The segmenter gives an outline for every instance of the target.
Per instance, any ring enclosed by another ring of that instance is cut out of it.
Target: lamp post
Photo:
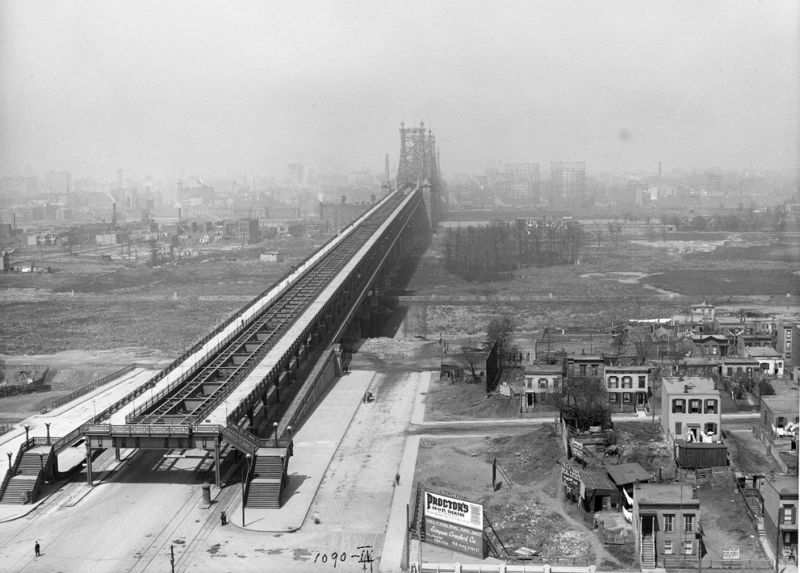
[[[245,527],[245,487],[247,476],[249,473],[249,469],[251,454],[247,453],[245,457],[245,463],[242,469],[243,470],[242,479],[242,527]]]
[[[24,427],[26,435],[26,444],[29,439],[29,434],[30,426],[29,424],[25,424]]]
[[[9,472],[11,471],[12,467],[12,460],[13,452],[9,451],[7,451],[7,454],[9,466]]]
[[[49,446],[51,442],[50,433],[50,426],[51,422],[47,422],[45,423],[47,436],[46,439],[47,445]]]
[[[44,479],[45,476],[44,475],[44,461],[43,463],[44,454],[40,452],[38,455],[39,456],[40,464],[40,470]]]

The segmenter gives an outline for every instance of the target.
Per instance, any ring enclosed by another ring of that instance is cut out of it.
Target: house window
[[[631,399],[631,393],[626,393],[623,393],[623,402],[628,403],[630,403]]]
[[[610,388],[614,389],[618,388],[618,377],[614,376],[610,376],[608,379],[608,388]]]
[[[671,540],[668,540],[664,541],[664,554],[667,555],[672,555],[673,553],[673,544]]]
[[[716,423],[706,423],[704,428],[704,432],[707,436],[710,432],[710,434],[715,435],[717,434],[717,427]]]
[[[558,389],[559,387],[559,378],[554,378],[553,381],[553,387],[554,389]]]
[[[783,505],[782,509],[783,513],[782,523],[785,525],[789,525],[794,523],[794,505]]]
[[[731,366],[727,367],[727,374],[728,376],[732,376],[733,374],[733,367],[729,367]]]
[[[581,376],[586,376],[586,366],[585,364],[581,364],[579,367]]]
[[[696,399],[692,399],[690,400],[689,401],[689,413],[694,413],[692,414],[701,413],[701,400]]]
[[[598,365],[596,364],[594,364],[591,366],[592,370],[592,376],[597,376],[598,374]]]
[[[791,340],[791,337],[792,333],[791,329],[786,329],[785,332],[785,336],[786,340]]]
[[[538,385],[539,389],[545,389],[545,391],[548,387],[548,380],[545,378],[539,378],[538,381]]]
[[[676,422],[675,425],[675,434],[676,436],[680,436],[682,432],[682,423],[680,422]]]
[[[609,402],[612,403],[616,403],[617,401],[617,393],[609,393]]]
[[[684,514],[684,532],[692,532],[693,530],[694,515],[692,514]]]
[[[693,554],[693,541],[688,540],[690,541],[684,541],[683,546],[684,544],[684,553],[685,555],[689,555]]]
[[[646,376],[638,376],[638,387],[641,388],[645,388],[646,386]]]
[[[674,515],[668,514],[664,514],[664,532],[669,533],[673,532],[674,524]]]
[[[705,413],[717,413],[717,400],[712,399],[708,399],[707,401],[706,399],[705,409]]]
[[[681,399],[674,399],[673,402],[672,413],[684,413],[685,409],[685,400]]]
[[[781,427],[781,428],[785,426],[786,422],[785,418],[782,416],[778,416],[776,419],[776,424],[775,422],[776,427]]]
[[[630,376],[623,376],[622,379],[622,388],[632,388],[632,377]]]
[[[531,379],[527,379],[526,382],[526,386],[528,389],[532,389],[533,385],[533,381]]]

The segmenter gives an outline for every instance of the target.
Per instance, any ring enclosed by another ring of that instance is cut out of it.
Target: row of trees
[[[774,206],[768,206],[762,212],[754,209],[745,209],[741,206],[736,210],[726,210],[716,214],[704,216],[700,215],[689,217],[674,216],[665,218],[664,222],[682,230],[739,232],[740,231],[756,231],[766,228],[773,228],[778,231],[785,231],[787,224],[787,210],[785,205],[781,204]]]
[[[485,227],[449,228],[445,240],[445,266],[451,272],[465,279],[484,282],[502,279],[515,269],[529,266],[540,267],[564,264],[573,264],[577,259],[582,237],[582,226],[575,221],[562,219],[519,219],[514,223],[495,222]]]

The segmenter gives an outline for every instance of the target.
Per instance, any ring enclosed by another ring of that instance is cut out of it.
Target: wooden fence
[[[762,559],[740,560],[711,560],[703,559],[702,564],[702,570],[731,570],[756,571],[773,570],[774,568],[770,561]],[[697,559],[677,557],[670,558],[665,556],[663,560],[664,567],[668,570],[693,569],[700,569],[700,563]]]

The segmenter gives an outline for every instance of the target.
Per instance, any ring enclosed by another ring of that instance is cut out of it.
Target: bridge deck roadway
[[[414,197],[414,193],[409,193],[400,203],[389,217],[383,222],[379,228],[365,243],[356,254],[327,286],[317,298],[306,309],[300,317],[266,355],[263,359],[230,394],[225,401],[220,404],[204,419],[203,423],[226,425],[227,411],[231,411],[247,398],[254,389],[289,350],[311,323],[327,302],[344,283],[346,279],[406,205]]]
[[[24,424],[30,425],[29,436],[45,437],[47,433],[46,423],[50,423],[50,435],[55,438],[67,435],[94,416],[95,412],[100,412],[113,404],[145,382],[157,372],[141,368],[137,368],[113,381],[108,383],[86,395],[42,415],[36,415],[15,426],[13,430],[0,436],[0,451],[7,452],[12,452],[12,464],[16,458],[20,446],[25,440]]]

